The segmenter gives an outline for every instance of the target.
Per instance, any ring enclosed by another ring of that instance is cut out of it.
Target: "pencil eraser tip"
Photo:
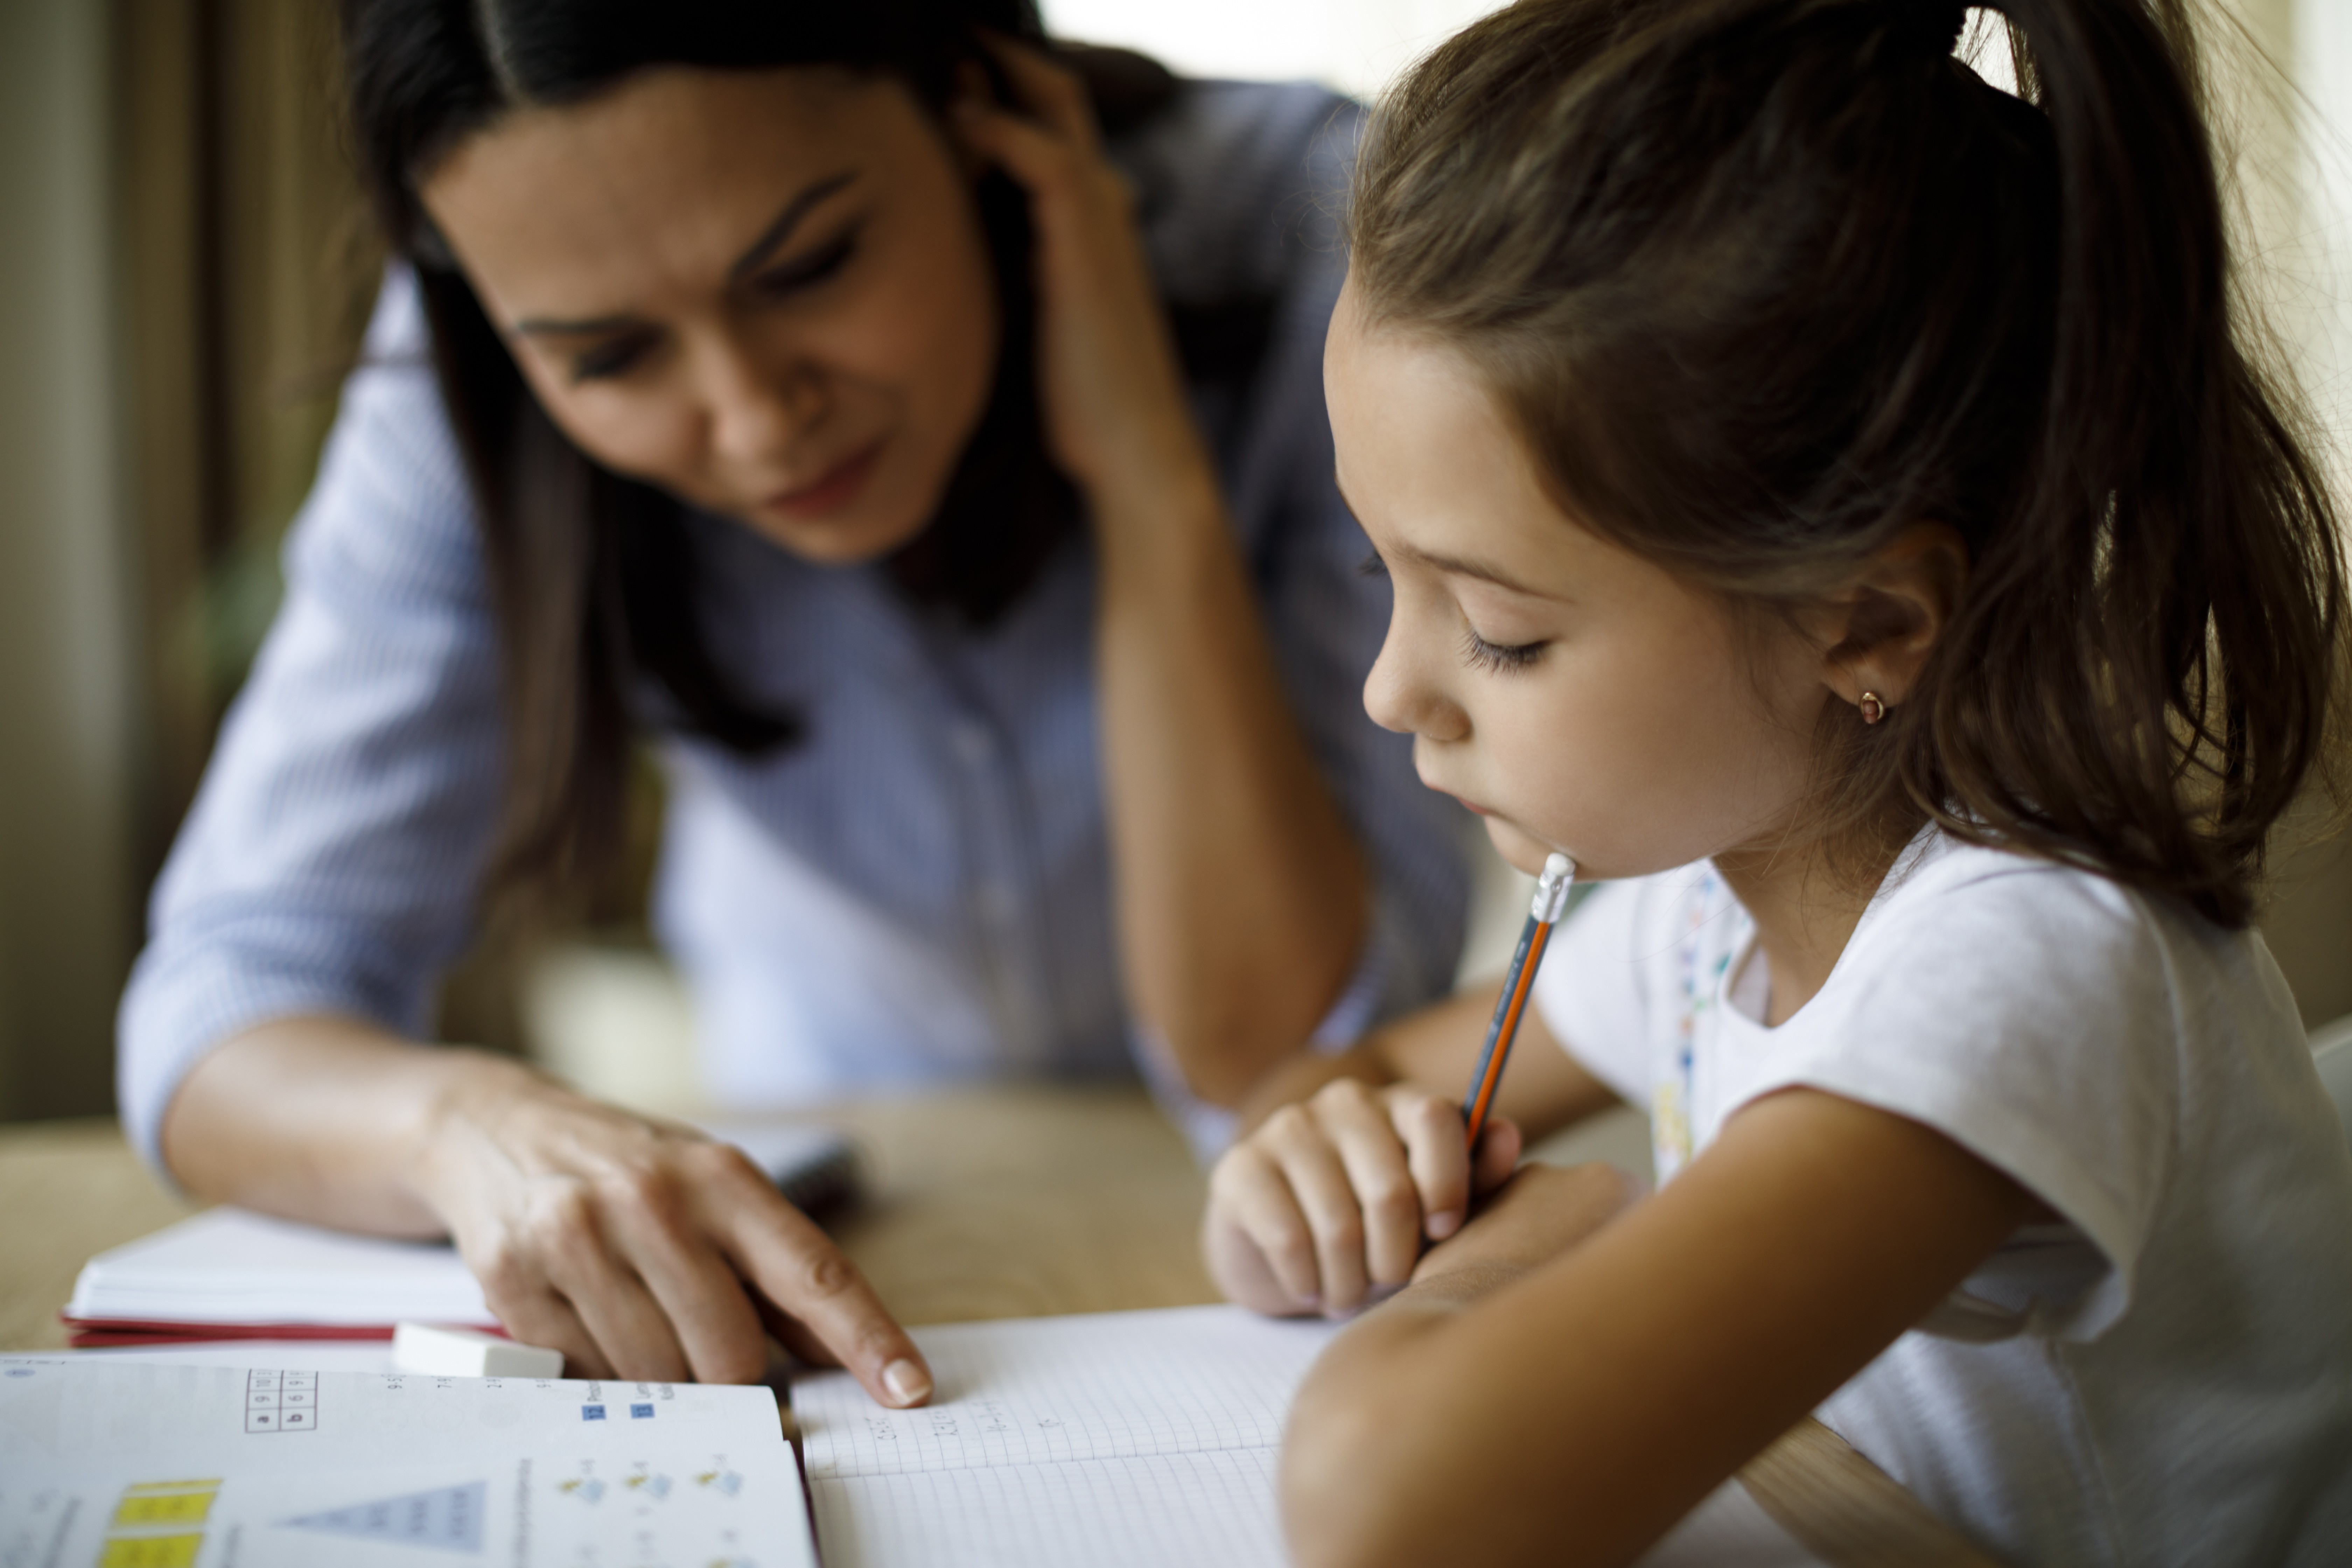
[[[396,1325],[393,1344],[393,1359],[395,1371],[421,1375],[553,1379],[562,1376],[563,1356],[559,1351],[524,1344],[478,1331],[407,1322]]]

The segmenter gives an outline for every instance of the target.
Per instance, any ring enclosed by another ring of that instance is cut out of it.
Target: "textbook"
[[[210,1339],[388,1339],[400,1321],[497,1328],[470,1272],[449,1246],[355,1236],[229,1208],[219,1207],[94,1258],[82,1268],[63,1317],[77,1348]],[[842,1135],[822,1127],[710,1128],[749,1153],[800,1208],[815,1213],[849,1200],[856,1184],[854,1148]]]
[[[815,1371],[794,1379],[792,1398],[815,1525],[827,1568],[937,1568],[950,1564],[1120,1565],[1124,1568],[1277,1568],[1286,1561],[1276,1510],[1275,1468],[1284,1418],[1296,1388],[1336,1327],[1318,1321],[1262,1319],[1230,1305],[916,1328],[938,1390],[929,1406],[902,1411],[877,1407],[845,1373]]]
[[[97,1568],[296,1568],[328,1562],[354,1568],[486,1559],[520,1568],[667,1563],[706,1568],[817,1568],[803,1499],[772,1392],[764,1387],[434,1377],[305,1369],[297,1360],[253,1369],[66,1355],[0,1357],[0,1563],[93,1565]]]

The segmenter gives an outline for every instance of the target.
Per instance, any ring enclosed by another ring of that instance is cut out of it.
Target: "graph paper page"
[[[793,1394],[821,1547],[828,1568],[945,1568],[1015,1563],[1038,1568],[1115,1562],[1141,1568],[1213,1563],[1237,1568],[1284,1562],[1274,1500],[1274,1468],[1284,1415],[1297,1384],[1333,1330],[1322,1322],[1275,1322],[1228,1306],[943,1326],[914,1331],[938,1381],[935,1403],[920,1411],[883,1410],[843,1373],[816,1373],[796,1381]]]
[[[1319,1321],[1272,1321],[1231,1306],[947,1325],[913,1331],[933,1371],[938,1392],[930,1406],[892,1411],[875,1405],[845,1373],[821,1373],[795,1380],[792,1396],[810,1479],[1276,1447],[1290,1396],[1333,1330]]]

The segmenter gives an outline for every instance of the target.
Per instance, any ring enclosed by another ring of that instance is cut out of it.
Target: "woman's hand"
[[[803,1359],[846,1366],[880,1403],[919,1405],[932,1387],[919,1353],[850,1261],[740,1151],[682,1127],[641,1118],[582,1098],[531,1073],[491,1068],[445,1099],[415,1180],[420,1196],[445,1222],[499,1321],[520,1340],[562,1351],[574,1374],[653,1381],[750,1382],[763,1372],[768,1329]]]
[[[955,128],[972,153],[1004,171],[1030,197],[1039,318],[1038,364],[1047,439],[1055,460],[1089,495],[1099,525],[1125,514],[1119,496],[1214,500],[1214,479],[1186,402],[1175,353],[1134,220],[1132,195],[1122,174],[1105,157],[1084,83],[1037,49],[993,37],[990,47],[1016,100],[1009,107],[992,102],[977,82],[953,107]]]
[[[1472,1198],[1508,1181],[1522,1146],[1518,1128],[1505,1118],[1492,1119],[1472,1162],[1457,1103],[1405,1083],[1376,1087],[1346,1077],[1328,1083],[1306,1100],[1285,1106],[1225,1153],[1213,1172],[1202,1245],[1213,1276],[1229,1299],[1266,1314],[1345,1313],[1412,1279],[1425,1241],[1443,1241],[1461,1228]]]
[[[396,1237],[452,1237],[499,1321],[520,1340],[562,1351],[576,1374],[655,1381],[751,1382],[766,1369],[765,1326],[804,1359],[845,1365],[880,1403],[919,1405],[932,1386],[919,1352],[845,1257],[742,1153],[691,1131],[593,1102],[509,1059],[463,1048],[418,1047],[358,1018],[319,1015],[274,1019],[218,1046],[189,1070],[164,1117],[162,1148],[173,1175],[198,1195],[325,1226]]]

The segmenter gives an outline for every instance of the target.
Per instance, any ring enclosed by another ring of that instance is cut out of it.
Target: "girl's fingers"
[[[1524,1138],[1520,1130],[1506,1117],[1491,1117],[1485,1128],[1471,1167],[1474,1190],[1481,1195],[1507,1183],[1517,1170],[1524,1149]]]
[[[1423,1210],[1421,1195],[1391,1119],[1370,1094],[1318,1095],[1315,1110],[1334,1143],[1360,1217],[1364,1260],[1370,1280],[1377,1285],[1401,1285],[1408,1279],[1422,1250]]]
[[[1419,1090],[1394,1089],[1388,1096],[1389,1121],[1395,1137],[1402,1142],[1405,1162],[1419,1194],[1425,1234],[1431,1241],[1442,1241],[1458,1230],[1466,1218],[1472,1192],[1472,1161],[1465,1142],[1462,1115],[1455,1103]],[[1491,1130],[1481,1144],[1492,1142]]]
[[[773,1304],[806,1328],[816,1342],[860,1382],[878,1403],[898,1407],[922,1405],[933,1393],[933,1378],[918,1347],[887,1310],[857,1268],[814,1223],[768,1188],[773,1202],[747,1205],[725,1214],[723,1237],[735,1268]]]
[[[1232,1149],[1213,1173],[1209,1240],[1213,1263],[1224,1273],[1243,1276],[1232,1281],[1237,1300],[1256,1283],[1250,1276],[1250,1254],[1286,1300],[1281,1307],[1264,1306],[1260,1310],[1294,1311],[1320,1310],[1322,1290],[1313,1233],[1279,1166],[1255,1141]],[[1243,1244],[1240,1257],[1228,1257],[1225,1249],[1236,1235]]]
[[[1274,1151],[1284,1176],[1313,1234],[1323,1309],[1328,1315],[1351,1310],[1362,1302],[1368,1283],[1364,1255],[1365,1238],[1362,1215],[1344,1165],[1324,1132],[1302,1111],[1294,1122],[1282,1112],[1266,1124],[1270,1132],[1279,1125],[1301,1130],[1279,1140]]]

